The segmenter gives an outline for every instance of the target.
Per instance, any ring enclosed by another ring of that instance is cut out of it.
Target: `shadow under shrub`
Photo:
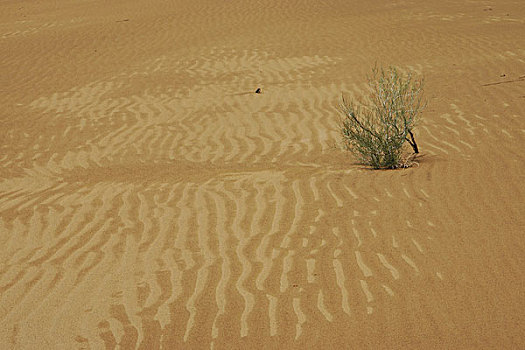
[[[341,130],[344,147],[354,153],[364,164],[369,165],[376,169],[385,168],[393,169],[410,166],[410,162],[419,152],[413,131],[419,116],[424,107],[422,96],[423,80],[413,78],[411,74],[403,76],[394,67],[390,67],[386,70],[374,68],[368,79],[368,83],[370,94],[361,100],[348,101],[343,97],[341,108],[344,116],[341,121]],[[411,146],[413,151],[412,155],[406,156],[404,149],[405,141]]]

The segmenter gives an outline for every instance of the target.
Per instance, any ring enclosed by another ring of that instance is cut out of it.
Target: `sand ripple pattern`
[[[349,208],[357,208],[356,191],[351,193],[344,189],[351,184],[338,179],[338,175],[312,171],[310,176],[320,184],[314,190],[312,183],[294,179],[294,173],[267,170],[244,173],[231,173],[197,182],[157,182],[141,186],[119,181],[90,184],[72,183],[33,189],[30,196],[21,190],[6,194],[0,206],[5,214],[15,205],[19,213],[14,220],[1,219],[2,232],[11,232],[13,239],[2,243],[9,248],[4,252],[1,279],[3,322],[18,323],[42,316],[48,309],[38,307],[43,303],[53,303],[57,317],[71,307],[55,295],[66,295],[71,298],[85,298],[82,325],[86,331],[82,337],[95,342],[102,340],[106,346],[152,346],[157,343],[189,345],[204,341],[261,335],[286,336],[284,325],[294,324],[294,340],[303,336],[319,321],[332,322],[337,318],[373,312],[382,305],[377,300],[394,297],[395,284],[411,276],[435,273],[425,268],[424,254],[433,244],[409,227],[393,233],[381,229],[376,219],[381,207],[388,206],[387,195],[381,196],[374,212],[348,214]],[[16,302],[18,312],[9,312],[9,302]],[[412,194],[423,200],[423,194]],[[317,302],[307,302],[312,296]]]
[[[353,171],[329,165],[330,159],[311,160],[313,155],[333,151],[338,136],[326,115],[335,113],[334,103],[325,97],[336,97],[343,86],[330,86],[313,89],[301,85],[302,72],[335,64],[330,58],[314,57],[271,59],[257,52],[211,52],[208,58],[181,65],[177,72],[199,81],[191,91],[175,90],[172,94],[147,91],[142,95],[127,96],[120,77],[36,99],[29,108],[50,117],[46,122],[67,124],[42,135],[19,135],[14,129],[8,137],[24,140],[26,149],[33,149],[35,155],[29,163],[23,153],[4,160],[13,176],[2,183],[0,227],[6,238],[0,278],[4,322],[15,324],[41,317],[50,310],[39,306],[52,303],[57,323],[68,308],[56,295],[86,299],[77,324],[56,324],[60,327],[82,327],[77,342],[124,348],[154,348],[160,344],[192,347],[206,340],[209,344],[260,335],[285,338],[292,328],[291,342],[307,337],[315,323],[370,314],[381,308],[381,301],[395,297],[395,284],[421,273],[436,274],[425,268],[424,253],[432,244],[414,229],[385,230],[377,219],[394,199],[395,188],[376,195],[365,213],[360,211],[366,196],[351,181]],[[242,70],[252,71],[257,62],[265,73],[264,79],[275,87],[259,96],[236,88],[248,83],[236,80]],[[216,73],[231,70],[232,80],[224,79],[224,86],[209,89],[206,82],[215,79]],[[151,64],[151,71],[168,70],[171,63],[162,57]],[[23,312],[8,312],[14,301]],[[422,193],[412,195],[424,201]],[[300,82],[290,85],[292,78]]]
[[[466,18],[480,25],[521,24],[495,15],[481,19],[459,13],[441,14],[430,8],[410,12],[405,4],[392,4],[393,14],[379,5],[294,1],[285,10],[280,2],[229,2],[220,8],[207,1],[182,1],[166,5],[161,16],[152,8],[135,18],[96,15],[95,30],[80,18],[68,21],[24,22],[0,26],[0,43],[14,49],[0,59],[7,68],[16,66],[20,51],[36,58],[30,68],[5,73],[12,87],[0,102],[7,109],[0,130],[0,337],[10,347],[31,348],[39,338],[44,348],[120,349],[197,348],[251,348],[263,339],[268,347],[307,348],[323,343],[331,329],[355,329],[368,320],[379,320],[393,334],[398,320],[418,324],[413,310],[430,306],[414,296],[413,289],[441,298],[441,288],[451,277],[449,241],[459,235],[455,223],[469,220],[488,228],[490,217],[519,218],[521,212],[504,200],[510,195],[524,192],[515,181],[502,181],[495,189],[484,191],[487,178],[496,184],[502,175],[491,165],[496,159],[511,174],[519,174],[525,157],[519,151],[525,136],[524,107],[515,100],[524,97],[517,66],[522,67],[524,51],[515,48],[499,49],[493,37],[448,33],[457,43],[445,42],[437,31]],[[383,52],[392,52],[400,68],[428,74],[429,80],[453,86],[429,86],[431,105],[416,134],[423,153],[419,169],[375,173],[354,164],[338,148],[337,107],[342,91],[356,95],[364,90],[353,78],[368,69],[371,57],[388,60]],[[40,44],[24,46],[68,27],[69,49],[52,40],[55,50],[38,55]],[[458,197],[457,192],[474,188],[484,209],[503,202],[496,210],[478,210],[467,195]],[[508,84],[482,86],[495,81],[486,72],[511,71]],[[84,68],[67,66],[65,57],[100,66],[92,76]],[[439,323],[442,334],[458,334],[453,321],[430,319],[429,324]],[[469,92],[476,101],[490,101],[473,107],[455,91]],[[455,82],[450,66],[462,64],[454,74],[469,72],[468,79]],[[314,29],[306,45],[301,24],[307,21]],[[395,35],[385,33],[407,18],[413,19]],[[76,33],[83,30],[96,39],[82,44]],[[484,61],[484,70],[470,72],[466,66]],[[65,78],[58,89],[51,78],[58,71]],[[34,86],[34,96],[17,96],[16,90],[25,91]],[[430,29],[413,26],[417,21],[431,21]],[[183,12],[204,14],[187,21]],[[342,25],[353,37],[341,39]],[[45,68],[55,60],[65,67]],[[104,27],[119,35],[105,37]],[[266,20],[279,35],[261,25]],[[95,41],[109,52],[93,47]],[[445,58],[437,59],[436,47]],[[456,46],[465,47],[458,56]],[[460,254],[472,253],[464,247]]]

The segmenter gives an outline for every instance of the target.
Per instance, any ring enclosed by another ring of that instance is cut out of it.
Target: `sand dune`
[[[208,0],[166,2],[13,2],[0,2],[0,142],[0,347],[17,349],[348,348],[522,348],[525,317],[524,233],[525,57],[525,10],[519,0],[494,3],[440,1],[387,3],[379,1],[230,1],[219,4]],[[424,75],[429,104],[416,132],[422,153],[417,167],[396,171],[373,171],[361,166],[339,148],[338,107],[342,92],[351,97],[364,92],[364,78],[376,62]]]

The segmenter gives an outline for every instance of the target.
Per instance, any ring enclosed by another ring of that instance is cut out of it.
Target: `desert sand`
[[[0,349],[213,349],[507,348],[525,348],[525,8],[522,1],[353,1],[201,0],[153,1],[28,1],[3,0],[0,5]],[[428,105],[415,132],[421,151],[417,167],[391,171],[373,171],[359,164],[341,148],[338,125],[340,95],[357,96],[365,90],[366,76],[374,65],[389,66],[424,77]]]

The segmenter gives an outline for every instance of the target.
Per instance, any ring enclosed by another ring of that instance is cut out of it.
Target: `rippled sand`
[[[425,1],[415,2],[231,0],[125,1],[6,1],[0,3],[0,348],[4,349],[359,348],[525,348],[525,330],[525,200],[525,10],[521,0],[490,2]],[[342,92],[354,96],[364,91],[365,76],[376,62],[424,75],[429,105],[415,134],[422,151],[418,167],[396,171],[371,171],[357,164],[338,147],[338,105]]]

